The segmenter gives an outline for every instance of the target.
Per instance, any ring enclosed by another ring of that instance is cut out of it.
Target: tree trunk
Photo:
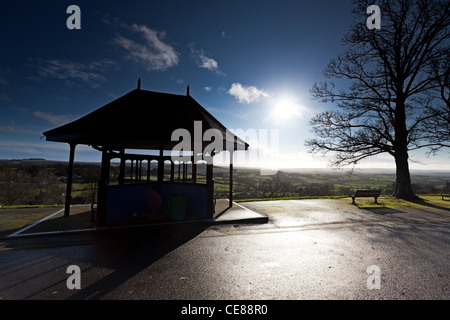
[[[407,151],[404,152],[396,153],[395,159],[396,167],[396,183],[394,193],[393,195],[395,198],[407,200],[413,200],[417,199],[412,189],[410,174],[408,160],[408,155]]]
[[[394,146],[396,169],[396,184],[393,196],[398,199],[411,200],[417,199],[412,189],[408,159],[409,158],[408,151],[408,131],[406,125],[405,101],[400,90],[397,95],[395,118],[394,127],[396,140],[395,138]]]

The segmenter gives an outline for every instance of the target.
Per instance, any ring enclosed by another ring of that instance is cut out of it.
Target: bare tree
[[[93,203],[97,201],[98,185],[98,183],[100,179],[100,167],[98,166],[93,165],[89,165],[82,168],[82,173],[83,179],[87,184],[83,190],[83,193],[89,203]]]
[[[58,179],[51,169],[47,168],[40,168],[40,169],[33,180],[33,185],[35,192],[35,203],[42,205],[47,204],[51,205],[63,203],[63,196],[64,188],[60,184]]]
[[[279,171],[276,176],[260,179],[258,183],[251,187],[251,189],[257,198],[279,198],[283,197],[292,196],[295,190],[289,182],[282,179],[282,176]]]
[[[26,171],[20,168],[16,168],[5,166],[0,169],[0,204],[5,205],[14,205],[31,204],[33,196],[31,190],[32,185],[30,176],[26,172]]]
[[[442,148],[450,148],[450,52],[447,52],[446,58],[439,61],[433,61],[433,71],[436,76],[436,88],[430,97],[430,100],[437,100],[441,102],[436,105],[430,105],[428,112],[430,116],[426,122],[426,127],[428,130],[429,140],[435,143],[431,149],[431,153],[434,153]],[[441,73],[443,77],[438,77]]]
[[[427,124],[437,115],[430,110],[441,111],[442,100],[432,98],[432,92],[436,92],[442,82],[448,75],[448,68],[435,68],[436,61],[448,58],[450,33],[449,28],[450,16],[449,11],[450,1],[416,0],[383,0],[378,2],[381,12],[381,30],[366,28],[366,9],[373,4],[371,0],[355,1],[354,13],[358,19],[343,39],[346,50],[336,58],[330,61],[323,74],[327,78],[347,81],[347,89],[337,89],[333,81],[318,82],[311,90],[313,97],[322,101],[336,103],[339,111],[329,111],[318,114],[311,120],[313,130],[319,138],[308,140],[306,144],[312,152],[333,152],[336,156],[334,166],[355,165],[363,159],[385,153],[393,156],[396,166],[396,183],[394,197],[411,200],[416,198],[412,189],[409,168],[409,152],[417,149],[437,147],[439,141],[431,140]]]

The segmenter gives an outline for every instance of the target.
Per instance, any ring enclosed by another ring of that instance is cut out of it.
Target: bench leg
[[[355,198],[357,197],[352,197],[352,204],[356,205]]]
[[[377,202],[378,197],[374,197],[375,199],[375,204],[378,204],[379,206],[378,200]]]

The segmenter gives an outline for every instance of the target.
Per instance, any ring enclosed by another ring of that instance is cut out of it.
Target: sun
[[[274,107],[271,114],[273,119],[277,122],[284,122],[293,118],[297,118],[301,116],[301,106],[287,99],[284,99],[277,102]]]

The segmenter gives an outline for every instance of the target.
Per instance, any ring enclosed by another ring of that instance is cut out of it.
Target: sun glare
[[[300,117],[301,115],[301,106],[292,102],[293,101],[287,100],[280,100],[274,107],[272,114],[273,119],[277,122],[283,122],[288,120],[294,117]]]

